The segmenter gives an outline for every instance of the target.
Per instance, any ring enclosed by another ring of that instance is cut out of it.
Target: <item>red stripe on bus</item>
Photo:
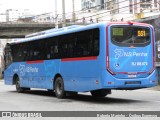
[[[30,64],[42,63],[45,61],[43,60],[37,60],[33,61],[28,61],[25,63]]]
[[[89,57],[85,57],[73,58],[64,58],[60,60],[63,62],[71,61],[75,61],[88,60],[96,60],[97,58],[97,56],[93,56]]]

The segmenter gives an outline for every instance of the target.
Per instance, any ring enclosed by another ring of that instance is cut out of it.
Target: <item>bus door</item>
[[[5,73],[4,71],[5,76],[4,74],[5,78],[6,79],[9,81],[4,81],[10,84],[12,84],[10,80],[9,79],[13,76],[11,76],[13,71],[12,70],[10,64],[11,66],[12,60],[12,56],[11,45],[9,44],[7,44],[4,50],[4,67]]]
[[[153,38],[152,28],[146,26],[126,25],[112,25],[106,30],[108,30],[107,45],[107,68],[110,73],[115,75],[118,78],[141,78],[146,77],[153,72],[154,68],[154,42],[152,38]]]

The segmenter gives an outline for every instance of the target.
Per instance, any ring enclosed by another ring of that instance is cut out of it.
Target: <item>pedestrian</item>
[[[83,24],[85,24],[85,17],[83,17],[83,18],[82,21],[83,19]]]
[[[92,16],[90,19],[90,23],[94,23],[93,22]]]
[[[99,22],[97,17],[96,20],[97,24]]]
[[[121,21],[123,21],[123,18],[121,18]]]

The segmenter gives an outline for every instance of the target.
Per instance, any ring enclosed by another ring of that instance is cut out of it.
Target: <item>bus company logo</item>
[[[29,73],[38,73],[39,69],[35,67],[29,67],[31,66],[27,67],[25,65],[21,65],[21,63],[19,67],[20,73],[21,74],[19,75],[24,76],[26,72]]]
[[[116,59],[118,59],[123,56],[124,52],[124,50],[122,49],[115,49],[114,52],[116,53],[115,58]]]
[[[21,76],[25,75],[25,65],[21,65],[19,66],[20,74]]]
[[[115,59],[119,59],[121,57],[148,57],[148,53],[140,52],[133,51],[131,52],[126,51],[128,52],[126,52],[122,49],[116,49],[114,50],[115,54]]]

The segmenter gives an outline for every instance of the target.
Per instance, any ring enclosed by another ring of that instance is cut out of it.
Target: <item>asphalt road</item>
[[[27,91],[24,93],[17,93],[15,89],[15,86],[12,86],[4,85],[3,81],[0,81],[0,111],[160,111],[160,94],[159,87],[157,87],[153,89],[144,89],[129,91],[123,91],[113,90],[111,95],[106,96],[108,97],[102,98],[94,98],[89,94],[91,93],[79,93],[78,96],[74,97],[69,97],[65,99],[57,99],[54,94],[49,92],[45,90],[33,89],[31,91]]]

